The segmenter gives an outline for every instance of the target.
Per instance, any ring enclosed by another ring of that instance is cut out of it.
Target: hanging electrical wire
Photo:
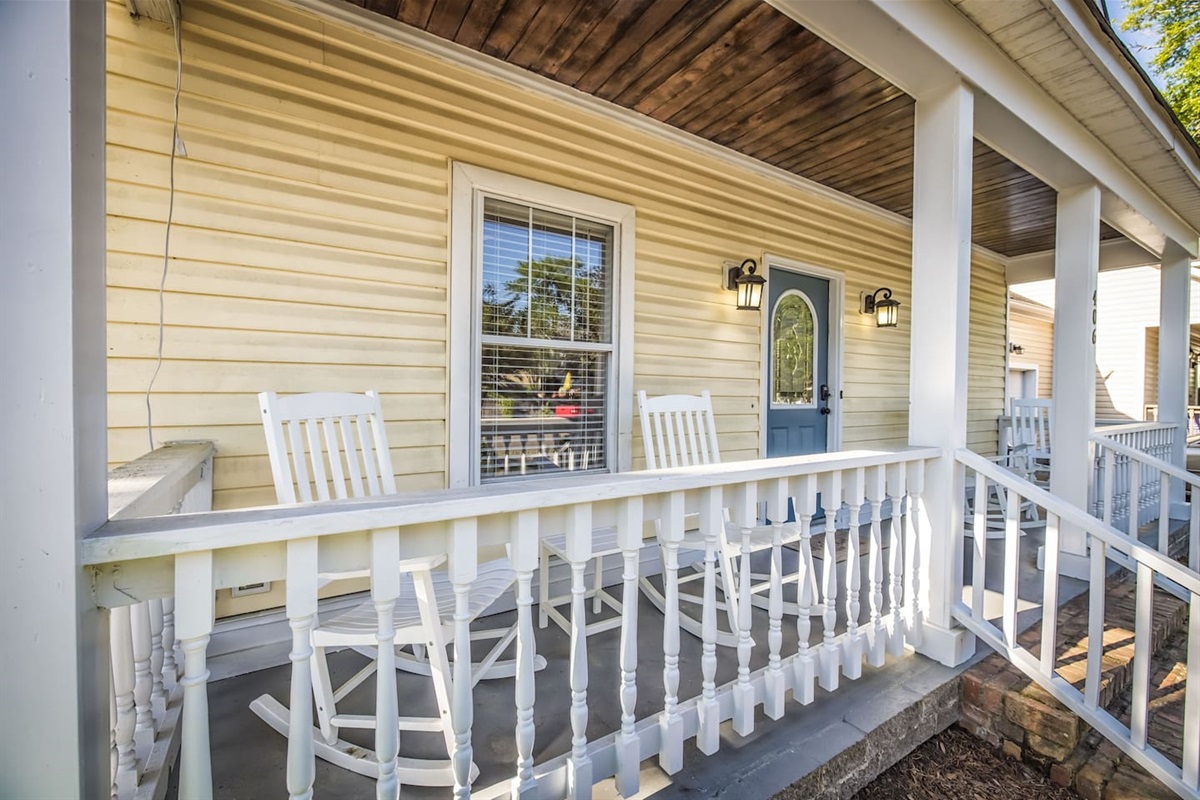
[[[173,100],[173,116],[168,175],[168,206],[164,240],[163,260],[158,295],[158,320],[156,364],[146,390],[145,399],[149,448],[154,451],[153,418],[151,396],[152,390],[162,366],[165,334],[165,286],[169,270],[170,246],[175,194],[175,159],[181,145],[179,134],[179,105],[181,89],[182,67],[181,28],[179,17],[179,8],[175,2],[170,2],[176,59],[176,70]]]

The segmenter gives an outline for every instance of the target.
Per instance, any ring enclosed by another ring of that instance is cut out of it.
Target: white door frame
[[[828,320],[829,338],[827,346],[827,379],[833,393],[830,414],[827,419],[827,452],[840,451],[842,444],[842,406],[845,281],[844,272],[822,268],[770,253],[765,253],[762,260],[764,274],[770,281],[770,270],[775,268],[830,281]],[[770,406],[768,397],[770,364],[767,359],[770,349],[771,326],[770,321],[770,302],[764,302],[761,309],[760,392],[760,457],[766,458],[767,440],[767,414]]]

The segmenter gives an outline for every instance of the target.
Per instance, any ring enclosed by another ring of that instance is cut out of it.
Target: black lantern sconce
[[[1022,345],[1014,343],[1009,343],[1009,353],[1016,355],[1020,355],[1024,354],[1024,349]]]
[[[758,265],[754,259],[748,257],[740,265],[726,264],[726,272],[725,289],[737,292],[737,310],[759,311],[761,307],[763,291],[767,279],[756,273]]]
[[[887,288],[881,288],[870,294],[865,293],[861,294],[861,302],[860,313],[866,315],[875,315],[877,327],[896,327],[898,322],[898,310],[901,304],[892,298],[892,291]]]

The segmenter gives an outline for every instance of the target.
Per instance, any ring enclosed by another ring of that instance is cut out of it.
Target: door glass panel
[[[772,380],[771,401],[773,405],[810,406],[815,405],[814,394],[816,363],[816,323],[812,305],[801,292],[791,291],[780,298],[776,304],[772,317]]]

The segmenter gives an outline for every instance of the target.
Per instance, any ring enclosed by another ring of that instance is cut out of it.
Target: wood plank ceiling
[[[906,217],[912,216],[914,100],[761,0],[347,0],[365,8],[588,93]],[[973,241],[1003,255],[1016,256],[1054,248],[1055,191],[977,140],[974,155]],[[1120,234],[1104,225],[1101,238],[1120,238]]]

